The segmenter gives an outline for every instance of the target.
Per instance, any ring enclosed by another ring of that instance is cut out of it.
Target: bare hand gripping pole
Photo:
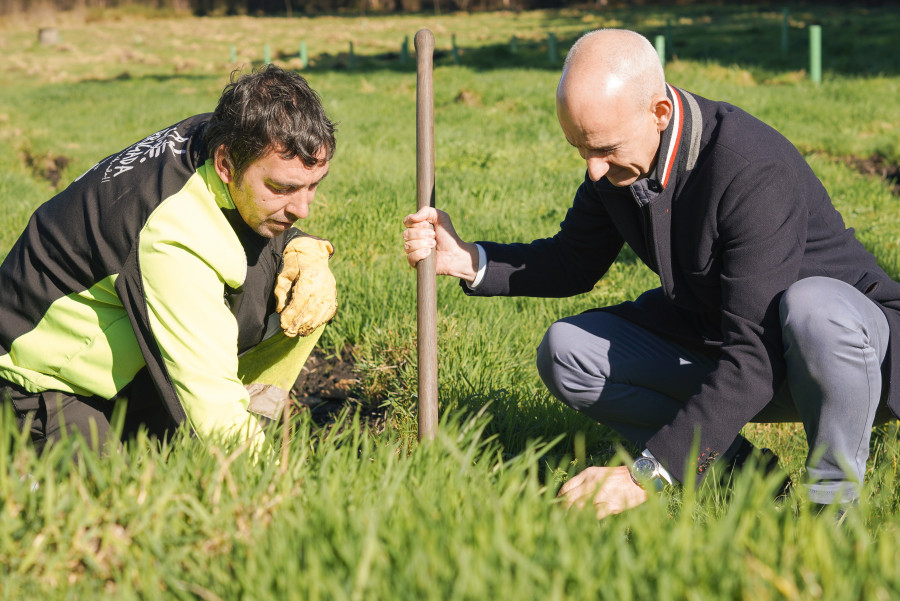
[[[436,434],[438,419],[437,347],[436,257],[433,251],[429,256],[417,263],[418,396],[419,400],[418,425],[419,441],[433,439]],[[417,110],[416,114],[417,168],[417,209],[434,205],[435,191],[434,103],[433,98],[433,64],[434,36],[429,29],[420,29],[415,36],[415,46],[417,58]]]

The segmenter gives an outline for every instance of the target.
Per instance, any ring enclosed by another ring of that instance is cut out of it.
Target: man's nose
[[[609,169],[609,165],[607,161],[600,157],[590,157],[586,159],[588,174],[591,180],[596,182],[606,175]]]
[[[293,221],[300,219],[305,219],[309,213],[309,204],[312,198],[313,194],[305,190],[304,190],[297,193],[285,207],[285,213],[287,217]]]

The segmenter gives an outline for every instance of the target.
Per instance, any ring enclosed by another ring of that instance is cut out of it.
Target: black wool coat
[[[595,183],[585,178],[556,236],[523,244],[482,243],[488,260],[483,280],[474,292],[463,287],[467,294],[560,297],[591,291],[626,243],[659,276],[661,287],[646,292],[635,301],[605,308],[657,333],[690,346],[708,348],[718,356],[717,366],[674,418],[647,442],[647,447],[677,478],[688,465],[699,473],[728,448],[743,427],[770,401],[786,375],[777,306],[783,293],[794,281],[822,275],[849,283],[876,302],[886,314],[892,332],[885,372],[884,398],[895,415],[900,414],[900,341],[900,285],[891,279],[845,225],[820,181],[794,146],[777,131],[731,104],[711,101],[669,85],[668,92],[676,111],[663,136],[654,173],[628,187],[616,188],[604,178]],[[691,454],[699,431],[699,456]]]

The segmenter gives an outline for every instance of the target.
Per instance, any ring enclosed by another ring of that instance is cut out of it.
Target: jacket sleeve
[[[717,457],[726,451],[744,426],[771,400],[785,373],[779,315],[779,304],[782,293],[797,280],[804,251],[808,224],[807,207],[800,202],[804,196],[795,189],[798,179],[784,162],[773,160],[740,171],[728,186],[719,204],[718,228],[722,250],[720,283],[723,344],[717,366],[705,380],[697,394],[690,398],[671,423],[663,428],[647,442],[647,447],[676,478],[693,471],[699,477]],[[691,454],[696,443],[697,454]]]
[[[623,239],[614,226],[591,182],[587,178],[576,193],[573,204],[560,226],[559,232],[551,238],[539,239],[527,244],[520,243],[504,244],[481,242],[487,257],[487,266],[484,279],[474,291],[463,285],[465,294],[483,296],[512,296],[565,297],[590,291],[599,279],[604,275],[615,260],[624,243]]]
[[[247,261],[243,248],[219,208],[205,197],[202,182],[197,178],[188,183],[177,196],[167,199],[146,222],[124,274],[126,281],[117,281],[117,289],[129,313],[150,373],[164,403],[176,421],[186,420],[201,439],[235,435],[242,439],[254,439],[254,447],[263,441],[262,431],[255,417],[247,412],[249,395],[238,377],[238,325],[225,300],[225,288],[238,288],[243,284],[247,271]]]
[[[262,433],[256,420],[247,410],[249,395],[237,376],[237,323],[224,302],[224,285],[215,272],[190,250],[175,244],[157,243],[151,252],[141,255],[141,270],[150,327],[169,379],[192,427],[202,440],[217,436],[238,435],[242,440]]]

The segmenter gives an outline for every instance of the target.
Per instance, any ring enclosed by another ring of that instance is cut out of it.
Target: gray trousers
[[[799,280],[784,293],[779,308],[788,378],[768,405],[751,421],[756,422],[803,422],[810,450],[807,462],[809,479],[808,496],[815,503],[846,503],[858,498],[864,476],[872,425],[892,419],[890,411],[882,404],[882,367],[891,333],[882,309],[849,284],[822,276]],[[716,368],[716,359],[660,337],[613,314],[592,311],[563,319],[551,325],[537,351],[537,370],[551,393],[570,407],[615,430],[635,444],[642,445],[673,418],[682,405],[697,392],[706,376]],[[742,439],[738,437],[731,449],[736,449]]]

